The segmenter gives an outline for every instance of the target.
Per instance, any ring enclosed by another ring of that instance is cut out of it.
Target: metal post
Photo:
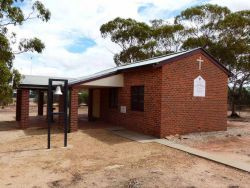
[[[47,110],[48,114],[48,143],[47,148],[50,149],[50,145],[51,131],[51,123],[52,107],[51,107],[53,103],[52,94],[52,81],[53,80],[49,79],[48,94]]]
[[[69,134],[71,130],[70,129],[70,122],[71,118],[70,120],[71,116],[71,94],[72,94],[71,90],[67,90],[69,91],[69,98],[68,96],[69,102],[69,111],[68,124],[68,132]]]
[[[68,80],[65,80],[64,85],[64,147],[67,147],[67,141],[68,125],[68,117],[67,113],[68,109]]]

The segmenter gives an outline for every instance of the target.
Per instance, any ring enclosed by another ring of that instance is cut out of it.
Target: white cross
[[[203,62],[205,61],[201,59],[201,58],[200,56],[198,60],[197,58],[197,62],[199,63],[199,70],[201,70],[202,61]]]

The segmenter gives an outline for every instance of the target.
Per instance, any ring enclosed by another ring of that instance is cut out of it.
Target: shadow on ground
[[[116,126],[115,125],[101,121],[93,121],[89,122],[86,117],[81,117],[83,118],[79,118],[79,131],[83,133],[84,134],[86,134],[91,137],[96,139],[109,145],[122,144],[120,143],[131,142],[133,141],[123,138],[121,140],[121,137],[113,134],[112,132],[106,129]],[[103,134],[103,129],[107,130],[105,132],[106,134]],[[111,136],[107,136],[107,134],[110,135]]]
[[[14,130],[18,129],[18,123],[15,121],[0,121],[0,131],[7,131]]]

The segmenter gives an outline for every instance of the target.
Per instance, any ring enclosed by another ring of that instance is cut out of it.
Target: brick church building
[[[77,131],[78,127],[78,91],[83,88],[89,90],[88,121],[100,120],[135,131],[158,137],[164,137],[168,135],[183,134],[195,132],[227,130],[227,90],[228,78],[231,73],[202,48],[195,49],[171,54],[109,69],[89,76],[69,80],[70,95],[69,100],[69,125],[70,131]],[[29,127],[29,90],[38,90],[40,98],[38,105],[38,114],[43,115],[43,94],[48,90],[48,77],[34,76],[25,76],[20,85],[17,91],[17,108],[16,113],[20,128],[25,128]],[[61,109],[63,105],[59,104]]]

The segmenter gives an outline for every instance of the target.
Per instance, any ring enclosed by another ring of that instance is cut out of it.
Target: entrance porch
[[[123,74],[118,74],[95,80],[75,85],[69,85],[69,104],[67,108],[69,116],[69,128],[69,132],[77,131],[79,127],[80,128],[90,126],[92,124],[87,122],[92,121],[98,122],[103,117],[101,110],[102,103],[106,101],[102,101],[102,90],[110,88],[118,88],[123,87]],[[35,126],[39,126],[38,127],[47,125],[47,102],[46,98],[48,90],[47,91],[48,86],[46,84],[49,78],[45,78],[42,84],[22,84],[17,91],[16,100],[16,120],[20,129],[24,129]],[[79,91],[84,89],[88,91],[89,95],[88,100],[87,110],[81,113],[81,109],[78,97]],[[30,116],[30,90],[37,92],[37,117]],[[57,101],[58,105],[53,106],[56,113],[57,112],[62,112],[64,107],[63,101],[64,95],[59,95],[61,96],[57,96]],[[53,118],[55,125],[59,127],[61,126],[63,127],[64,120],[63,116],[59,114],[58,116],[54,116]]]

